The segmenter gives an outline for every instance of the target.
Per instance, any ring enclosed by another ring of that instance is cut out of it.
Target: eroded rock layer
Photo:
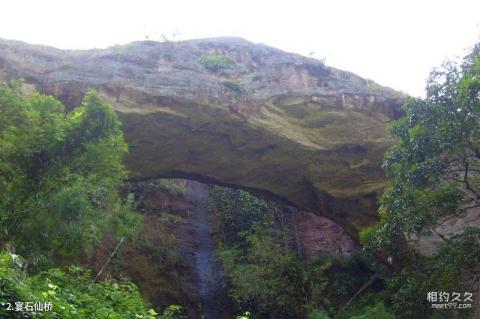
[[[130,151],[126,163],[134,180],[164,177],[187,178],[245,188],[261,195],[281,200],[332,219],[352,233],[375,219],[377,196],[385,181],[380,165],[385,150],[392,141],[386,131],[386,124],[399,116],[403,95],[347,72],[327,67],[319,61],[236,38],[218,38],[170,43],[142,42],[100,50],[66,51],[12,41],[0,40],[0,80],[24,78],[29,88],[56,95],[70,107],[78,105],[86,89],[94,88],[107,98],[121,117]],[[204,62],[209,59],[214,62],[225,62],[217,68]]]

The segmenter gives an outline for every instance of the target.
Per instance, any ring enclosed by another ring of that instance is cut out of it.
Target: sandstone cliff
[[[24,78],[29,88],[56,95],[70,107],[77,105],[88,88],[95,88],[110,101],[121,117],[130,151],[126,161],[132,177],[137,180],[164,177],[184,178],[239,187],[289,203],[332,219],[353,233],[375,219],[377,196],[385,182],[380,166],[385,150],[392,141],[386,132],[386,124],[399,116],[403,95],[347,72],[328,67],[316,60],[235,38],[220,38],[168,43],[146,41],[100,50],[68,51],[0,39],[0,80]],[[219,67],[213,67],[208,61],[225,62]]]

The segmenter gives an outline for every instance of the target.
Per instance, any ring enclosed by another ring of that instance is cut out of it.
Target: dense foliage
[[[259,198],[244,191],[214,187],[210,193],[210,209],[215,215],[219,246],[218,254],[229,282],[229,293],[237,304],[239,314],[249,310],[248,318],[301,318],[318,319],[336,315],[341,309],[373,274],[373,270],[369,268],[369,261],[360,256],[354,256],[349,259],[322,256],[308,260],[300,258],[299,250],[296,246],[288,208]],[[342,311],[340,318],[349,318],[354,315],[373,312],[371,304],[377,305],[374,311],[385,314],[385,318],[392,318],[381,304],[380,294],[375,294],[384,287],[374,284],[346,310]]]
[[[94,92],[89,92],[85,97],[82,104],[70,113],[66,113],[62,104],[53,97],[35,93],[29,96],[23,96],[21,85],[17,83],[12,85],[0,84],[0,186],[0,242],[12,244],[18,253],[34,261],[51,258],[54,254],[63,256],[79,254],[80,250],[87,250],[99,239],[106,224],[114,225],[113,229],[128,233],[139,220],[139,216],[130,213],[129,206],[119,199],[117,190],[125,174],[121,159],[127,150],[120,123],[111,107]]]
[[[479,205],[480,196],[480,47],[478,44],[471,54],[465,58],[462,64],[450,62],[441,69],[433,71],[427,83],[427,99],[409,99],[404,106],[405,117],[392,124],[392,132],[399,142],[387,153],[384,165],[389,181],[381,200],[381,222],[373,228],[365,230],[362,234],[363,241],[369,249],[382,259],[389,257],[392,262],[385,279],[390,293],[389,302],[400,318],[410,318],[420,316],[427,318],[431,316],[448,318],[454,315],[454,310],[433,311],[425,299],[429,291],[472,291],[478,282],[478,270],[480,266],[480,230],[476,228],[468,229],[464,232],[447,236],[437,233],[436,228],[444,216],[464,213]],[[430,257],[418,255],[412,247],[414,240],[433,233],[443,242],[437,251],[430,251]],[[469,310],[462,310],[456,315],[469,316]]]
[[[61,319],[122,318],[128,319],[135,318],[183,319],[182,310],[180,306],[170,306],[159,316],[153,309],[149,309],[141,297],[137,287],[126,279],[110,280],[99,282],[92,281],[90,272],[75,266],[71,266],[66,270],[53,268],[33,276],[26,276],[22,271],[22,258],[5,252],[0,254],[0,298],[1,302],[0,317],[15,318],[57,318]],[[51,303],[51,309],[43,308],[43,311],[30,312],[27,307],[34,307],[34,303]],[[16,307],[20,307],[24,311],[15,311]],[[23,302],[17,306],[15,302]]]
[[[48,268],[81,259],[85,262],[85,253],[98,248],[99,241],[105,233],[120,245],[126,237],[142,243],[136,231],[143,217],[132,211],[134,197],[127,195],[125,201],[120,195],[119,191],[126,173],[121,161],[127,149],[121,128],[121,124],[112,108],[96,92],[87,92],[81,105],[68,113],[56,98],[36,93],[24,96],[21,83],[0,84],[0,247],[19,254],[0,252],[0,317],[16,317],[29,318],[33,316],[51,318],[154,318],[170,319],[183,318],[181,306],[168,306],[162,315],[148,309],[134,284],[118,275],[119,280],[95,281],[90,271],[74,266],[63,268]],[[34,313],[25,304],[29,302],[52,302],[52,311]],[[8,302],[15,309],[15,302],[23,302],[23,311],[7,311]],[[108,262],[113,263],[118,254],[109,258]]]
[[[52,302],[52,311],[38,311],[35,317],[56,318],[147,318],[156,318],[155,310],[149,310],[145,305],[135,285],[127,281],[114,281],[92,282],[90,273],[77,267],[71,266],[67,272],[57,268],[53,268],[30,277],[24,278],[17,268],[19,268],[10,254],[3,252],[0,256],[0,276],[1,280],[0,299],[9,302],[12,309],[7,311],[7,306],[0,307],[0,315],[11,316],[17,315],[26,318],[30,317],[31,312],[25,310],[26,302]],[[23,302],[23,313],[15,311],[15,302]],[[20,257],[14,256],[18,263]]]
[[[389,181],[382,199],[381,216],[390,222],[385,225],[392,227],[385,231],[393,237],[403,238],[403,235],[420,235],[428,233],[438,222],[440,217],[456,212],[460,208],[465,210],[469,204],[475,205],[480,196],[480,181],[479,177],[480,165],[480,103],[479,99],[480,85],[480,63],[479,47],[459,66],[450,62],[441,70],[434,71],[428,83],[426,99],[409,99],[404,107],[405,117],[393,124],[391,132],[398,138],[398,144],[391,148],[386,157],[384,165]]]

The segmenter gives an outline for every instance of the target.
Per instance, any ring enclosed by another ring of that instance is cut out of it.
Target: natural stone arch
[[[386,125],[401,114],[400,107],[404,95],[347,72],[328,67],[319,61],[239,39],[223,38],[170,43],[142,42],[101,50],[65,51],[0,39],[0,80],[25,78],[28,86],[57,96],[70,107],[77,105],[88,88],[95,88],[111,102],[124,124],[125,135],[131,149],[125,161],[133,179],[164,177],[184,177],[247,189],[261,195],[279,199],[330,218],[343,226],[352,234],[376,218],[376,198],[385,183],[380,165],[385,151],[392,141],[386,131]],[[208,55],[224,56],[233,61],[232,66],[220,72],[209,71],[201,62],[201,58]]]

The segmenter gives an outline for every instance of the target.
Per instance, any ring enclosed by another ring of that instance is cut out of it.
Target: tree
[[[224,247],[218,252],[226,274],[232,283],[230,293],[243,308],[251,309],[256,318],[300,318],[305,317],[305,299],[303,285],[303,266],[293,253],[286,253],[281,245],[275,243],[266,231],[256,226],[254,231],[247,235],[248,247],[246,253],[236,247]]]
[[[9,85],[0,83],[0,189],[0,242],[12,244],[20,254],[31,259],[47,259],[55,254],[60,255],[74,255],[89,247],[100,238],[104,225],[110,223],[126,230],[138,223],[139,217],[130,213],[128,205],[119,200],[118,189],[126,173],[121,161],[127,149],[121,129],[121,124],[112,108],[93,91],[87,93],[82,104],[70,113],[65,113],[64,106],[55,98],[37,93],[27,96],[22,94],[21,84],[13,83]]]
[[[478,44],[471,54],[467,56],[461,65],[449,62],[442,69],[433,71],[427,85],[427,99],[409,99],[404,106],[405,116],[391,126],[392,134],[399,140],[387,153],[384,166],[388,179],[388,183],[382,198],[380,213],[382,220],[381,227],[377,228],[378,234],[383,233],[391,236],[381,236],[383,247],[387,243],[397,244],[409,234],[422,235],[428,233],[436,226],[440,217],[454,213],[476,203],[480,197],[480,46]]]
[[[460,64],[451,62],[432,72],[427,84],[427,97],[423,99],[410,99],[404,104],[405,117],[392,124],[391,131],[397,142],[386,154],[384,167],[388,180],[385,191],[381,199],[380,222],[372,228],[362,231],[361,236],[364,245],[378,256],[391,256],[393,261],[384,275],[391,307],[399,318],[430,317],[433,311],[424,299],[428,291],[469,291],[474,283],[480,262],[480,229],[474,228],[452,237],[442,237],[444,242],[437,254],[427,257],[419,255],[409,247],[408,240],[411,235],[422,236],[434,231],[443,216],[451,215],[479,205],[480,201],[480,43]],[[434,314],[440,318],[452,317],[450,310]],[[461,316],[469,316],[469,311],[462,311]]]

